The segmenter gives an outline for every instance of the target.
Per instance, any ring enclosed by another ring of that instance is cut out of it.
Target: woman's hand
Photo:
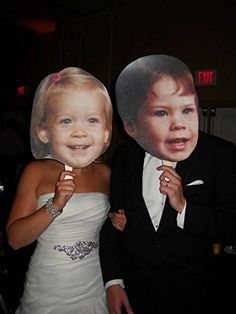
[[[62,171],[60,174],[58,182],[56,184],[55,190],[55,194],[53,200],[53,207],[54,207],[59,210],[63,209],[66,204],[73,194],[75,189],[75,184],[73,180],[74,175],[75,177],[75,175],[73,172],[69,171]],[[67,176],[69,175],[72,177],[72,179],[65,179],[66,175]]]
[[[125,213],[124,209],[119,209],[118,212],[113,212],[109,214],[109,216],[113,225],[116,229],[120,231],[124,231],[127,221],[125,214]]]

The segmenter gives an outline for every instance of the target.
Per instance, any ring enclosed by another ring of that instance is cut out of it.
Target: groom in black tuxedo
[[[115,155],[112,165],[111,188],[111,211],[125,210],[127,221],[123,234],[114,229],[109,218],[105,222],[101,231],[100,246],[100,259],[107,295],[107,302],[110,313],[161,314],[168,313],[179,314],[211,314],[209,302],[210,276],[210,258],[213,242],[231,243],[236,237],[236,146],[232,143],[198,130],[198,99],[190,70],[183,62],[174,57],[165,55],[152,55],[137,59],[126,67],[119,76],[116,85],[117,106],[126,131],[133,139],[120,148]]]

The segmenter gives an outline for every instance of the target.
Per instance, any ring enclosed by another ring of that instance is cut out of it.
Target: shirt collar
[[[162,165],[162,160],[154,156],[147,152],[145,152],[145,155],[143,167],[145,168],[148,164],[151,159],[154,159],[155,160],[157,164]],[[173,162],[173,168],[175,168],[177,163],[178,162]]]

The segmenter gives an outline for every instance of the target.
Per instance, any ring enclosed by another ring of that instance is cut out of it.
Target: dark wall
[[[121,69],[131,61],[140,56],[155,53],[164,53],[174,55],[187,63],[193,72],[198,69],[217,69],[217,85],[212,87],[197,87],[200,98],[200,102],[202,107],[215,106],[236,106],[236,95],[234,91],[236,64],[236,21],[235,17],[236,9],[236,4],[224,4],[219,1],[211,1],[209,5],[206,0],[204,5],[196,4],[189,1],[183,1],[179,4],[166,1],[137,1],[131,5],[112,12],[104,12],[100,14],[72,21],[66,21],[61,36],[61,47],[60,54],[61,66],[75,63],[82,67],[86,68],[99,77],[110,87]]]
[[[21,100],[21,105],[31,102],[35,89],[40,80],[49,73],[60,69],[66,66],[81,66],[97,76],[110,88],[120,70],[132,60],[145,54],[160,53],[175,55],[187,63],[193,71],[197,69],[216,69],[218,75],[217,86],[211,87],[198,87],[202,106],[235,106],[234,75],[236,68],[236,2],[206,0],[202,3],[198,1],[138,0],[134,1],[121,1],[120,6],[95,14],[84,16],[74,14],[71,18],[65,16],[57,17],[55,32],[40,34],[21,28],[16,24],[0,23],[1,47],[1,63],[2,77],[0,89],[3,100],[0,109],[7,103],[11,106],[20,102],[19,98],[13,98],[16,94],[16,86],[26,84],[28,88],[28,98]]]

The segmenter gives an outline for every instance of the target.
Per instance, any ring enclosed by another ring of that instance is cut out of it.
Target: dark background
[[[236,107],[235,79],[236,65],[236,1],[217,1],[121,0],[82,0],[36,0],[20,1],[5,0],[0,2],[0,126],[3,130],[8,119],[12,118],[21,123],[21,133],[26,149],[25,154],[12,159],[2,157],[0,171],[1,179],[5,185],[5,191],[0,194],[1,212],[1,227],[3,231],[19,175],[25,164],[32,158],[29,143],[29,126],[32,101],[35,90],[40,81],[47,75],[68,66],[78,66],[90,72],[101,80],[107,87],[114,103],[114,129],[111,145],[103,159],[109,163],[116,148],[124,139],[119,119],[116,113],[114,94],[113,90],[116,77],[125,66],[136,58],[150,54],[169,54],[175,56],[185,62],[193,72],[203,69],[216,69],[216,86],[196,86],[202,108]],[[15,253],[6,245],[1,261],[1,270],[0,287],[10,309],[16,306],[21,293],[24,274],[32,247],[26,248]],[[225,313],[235,313],[234,296],[229,286],[235,284],[235,256],[223,254],[213,256],[212,264],[215,287],[212,293],[215,310],[221,309]],[[26,86],[26,95],[17,96],[17,86]],[[0,152],[4,150],[4,146],[0,146]]]

